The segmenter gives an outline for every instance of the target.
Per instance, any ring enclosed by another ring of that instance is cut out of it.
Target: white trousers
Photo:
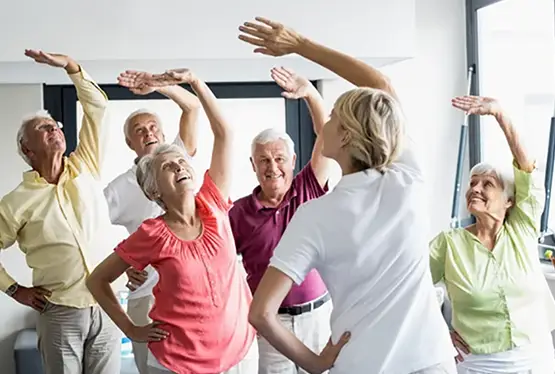
[[[258,370],[258,344],[255,338],[246,356],[236,365],[230,369],[220,374],[257,374]],[[150,351],[148,351],[148,374],[163,374],[174,373],[168,369],[161,365]]]
[[[315,310],[295,316],[280,314],[279,318],[282,324],[289,330],[294,333],[296,337],[314,352],[319,354],[326,345],[331,335],[330,320],[332,308],[331,299]],[[259,351],[259,374],[307,374],[307,372],[300,368],[294,363],[271,346],[267,340],[260,336],[258,337]]]
[[[151,294],[143,297],[128,300],[127,311],[128,315],[134,324],[140,326],[146,325],[152,322],[148,316],[154,302],[154,298]],[[134,358],[139,374],[148,374],[148,364],[147,366],[148,350],[147,343],[132,342],[132,345]]]

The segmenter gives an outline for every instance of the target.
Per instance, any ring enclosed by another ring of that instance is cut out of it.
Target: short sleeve
[[[530,173],[520,170],[515,161],[513,163],[515,190],[515,199],[514,206],[509,216],[509,221],[511,224],[524,225],[530,227],[535,232],[539,232],[539,222],[544,209],[545,199],[545,190],[539,174],[536,170]]]
[[[317,222],[314,218],[313,209],[308,203],[298,208],[291,220],[274,251],[274,254],[270,261],[270,265],[288,276],[298,285],[302,284],[307,274],[321,261],[322,243],[322,239],[317,226]]]
[[[198,193],[199,198],[200,198],[213,208],[223,212],[223,213],[227,214],[233,205],[231,199],[224,199],[219,189],[214,182],[210,176],[208,169],[204,175],[204,180],[202,185]]]
[[[320,184],[317,179],[312,166],[309,162],[295,177],[293,187],[297,195],[301,197],[302,202],[308,201],[325,195],[328,191],[328,182],[323,188]]]
[[[118,225],[119,216],[120,210],[119,204],[119,200],[116,188],[114,186],[112,182],[104,188],[103,193],[108,205],[109,213],[110,220],[113,225]]]
[[[161,218],[147,220],[133,233],[126,239],[119,243],[115,249],[115,252],[121,259],[134,268],[141,271],[148,265],[156,261],[159,257],[163,249],[165,236],[163,234]]]
[[[430,254],[429,253],[430,264],[430,268],[432,276],[433,281],[434,285],[444,279],[445,269],[445,262],[447,247],[447,242],[446,238],[445,233],[442,232],[433,239],[429,244]]]

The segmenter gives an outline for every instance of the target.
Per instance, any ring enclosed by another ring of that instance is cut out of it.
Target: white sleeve
[[[190,156],[179,134],[178,134],[172,143],[172,144],[177,146],[181,148],[183,150],[188,162],[190,162],[193,167],[195,166],[194,163],[194,156]]]
[[[108,207],[110,220],[113,225],[119,225],[120,206],[117,191],[115,187],[112,182],[105,187],[103,191]]]
[[[270,265],[288,276],[298,285],[302,283],[309,272],[316,267],[320,260],[322,249],[322,240],[317,225],[317,221],[310,212],[314,210],[310,203],[300,206],[289,223],[276,248],[270,262]]]

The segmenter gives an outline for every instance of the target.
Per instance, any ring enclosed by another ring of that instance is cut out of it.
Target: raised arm
[[[487,97],[467,96],[461,97],[457,97],[452,100],[452,104],[454,107],[462,110],[469,114],[484,115],[490,115],[495,118],[504,134],[512,154],[520,170],[531,174],[535,167],[535,162],[527,153],[524,146],[520,140],[519,135],[510,118],[495,99]]]
[[[103,154],[104,139],[103,138],[105,134],[102,130],[103,123],[108,101],[107,96],[85,71],[70,57],[62,54],[46,53],[42,51],[26,50],[25,54],[38,62],[48,64],[52,66],[64,68],[73,82],[77,92],[78,99],[82,106],[84,112],[81,129],[79,135],[79,141],[74,153],[77,158],[84,163],[91,173],[99,177]]]
[[[376,69],[357,59],[312,41],[293,30],[277,22],[261,17],[257,17],[255,22],[246,22],[238,29],[244,33],[238,38],[257,47],[254,52],[274,56],[281,56],[294,53],[314,62],[332,71],[346,80],[357,86],[374,88],[383,90],[395,97],[397,96],[387,77]]]
[[[324,188],[330,176],[332,160],[327,158],[322,155],[323,147],[323,138],[321,135],[322,130],[327,120],[327,117],[324,104],[323,99],[317,89],[304,77],[298,75],[290,69],[281,67],[272,69],[271,74],[272,79],[285,90],[282,94],[286,99],[304,99],[309,109],[312,120],[314,133],[316,134],[316,140],[314,145],[310,162],[319,184]]]
[[[145,80],[143,84],[153,87],[159,87],[184,83],[190,84],[192,90],[196,93],[207,116],[214,136],[214,142],[211,163],[209,170],[210,176],[220,191],[224,199],[228,199],[230,194],[233,136],[232,128],[225,119],[218,106],[217,99],[207,85],[197,77],[189,69],[173,69],[161,74],[152,75],[152,79]]]
[[[177,104],[182,109],[182,114],[180,119],[179,136],[189,156],[194,156],[197,150],[198,136],[198,130],[197,123],[200,106],[200,102],[196,96],[178,85],[171,85],[159,87],[152,87],[144,85],[139,85],[144,81],[152,78],[152,73],[129,70],[120,74],[118,78],[118,83],[123,86],[129,88],[132,93],[139,95],[145,95],[156,91],[160,93]]]

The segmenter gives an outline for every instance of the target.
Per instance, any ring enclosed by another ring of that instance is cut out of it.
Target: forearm
[[[386,91],[393,95],[395,95],[388,78],[378,70],[355,58],[345,54],[314,42],[308,39],[303,38],[296,52],[297,54],[314,62],[332,71],[341,77],[355,85],[361,87],[367,87],[379,89]]]
[[[183,112],[187,112],[197,111],[200,107],[200,102],[198,98],[187,90],[179,86],[175,85],[173,86],[168,86],[157,89],[157,91],[171,100],[177,104],[181,108]]]
[[[313,129],[315,134],[318,135],[320,134],[327,120],[325,105],[322,97],[316,88],[312,87],[308,95],[304,99],[309,109],[311,116],[313,124]]]
[[[213,133],[215,138],[225,138],[229,136],[231,132],[231,128],[223,116],[218,106],[217,99],[206,83],[198,79],[194,79],[190,84],[192,88],[197,95],[210,123]]]
[[[291,332],[284,327],[277,319],[277,314],[267,318],[254,321],[253,325],[262,336],[276,349],[288,358],[310,373],[320,373],[323,371],[317,365],[319,356],[313,352],[304,344]]]
[[[529,158],[524,146],[521,141],[519,135],[517,131],[513,125],[511,120],[505,113],[501,113],[495,117],[501,128],[505,136],[512,154],[518,165],[521,170],[529,173],[533,171],[535,166],[533,160]]]
[[[91,278],[87,282],[87,286],[93,296],[100,306],[119,328],[124,334],[129,335],[129,332],[134,325],[119,303],[111,287],[109,282]]]

